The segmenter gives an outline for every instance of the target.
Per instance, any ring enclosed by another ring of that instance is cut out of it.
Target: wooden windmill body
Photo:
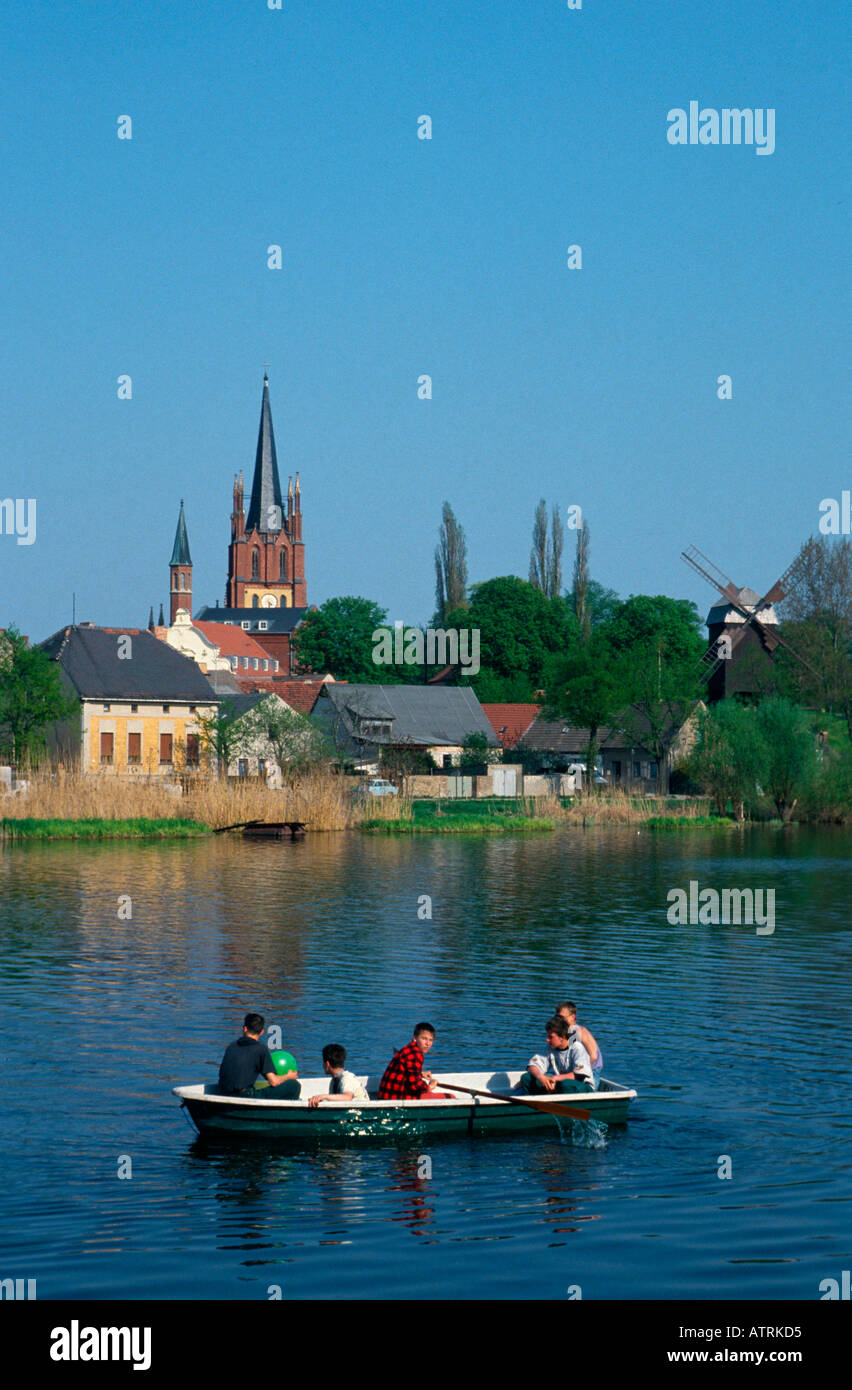
[[[707,622],[710,644],[700,661],[701,674],[707,682],[708,702],[713,702],[736,695],[746,696],[761,693],[760,665],[763,660],[771,662],[778,646],[782,646],[814,675],[819,675],[780,635],[774,606],[785,596],[799,561],[793,562],[762,598],[748,586],[738,587],[693,545],[682,554],[685,561],[721,593],[722,601],[715,604],[708,615]]]

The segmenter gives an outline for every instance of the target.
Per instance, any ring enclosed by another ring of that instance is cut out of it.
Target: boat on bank
[[[569,1094],[536,1095],[534,1105],[514,1104],[502,1098],[510,1095],[523,1074],[522,1070],[437,1074],[432,1081],[437,1090],[457,1085],[492,1094],[485,1096],[461,1093],[450,1099],[420,1100],[374,1100],[380,1077],[359,1077],[372,1099],[349,1103],[330,1101],[313,1108],[308,1103],[313,1094],[328,1095],[328,1077],[301,1079],[301,1097],[297,1100],[273,1100],[274,1088],[259,1090],[257,1096],[222,1096],[213,1084],[184,1085],[172,1088],[200,1133],[231,1133],[307,1141],[336,1141],[367,1138],[400,1138],[423,1135],[470,1135],[523,1133],[532,1130],[551,1130],[572,1120],[563,1113],[547,1114],[550,1105],[587,1112],[592,1120],[610,1125],[627,1122],[629,1104],[638,1092],[617,1082],[601,1079],[598,1091]]]

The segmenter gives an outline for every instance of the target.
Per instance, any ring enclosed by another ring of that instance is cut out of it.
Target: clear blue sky
[[[275,12],[262,0],[101,3],[97,0],[5,0],[0,21],[2,180],[1,496],[37,498],[37,542],[27,547],[0,535],[0,618],[40,640],[69,619],[75,589],[78,620],[144,625],[150,603],[168,602],[168,564],[181,495],[186,499],[196,608],[224,597],[233,471],[253,468],[264,362],[268,362],[280,471],[302,475],[309,603],[349,592],[375,598],[395,620],[426,621],[434,604],[433,552],[445,497],[468,532],[470,580],[526,571],[537,499],[582,505],[591,527],[592,576],[619,591],[693,597],[705,612],[713,597],[678,557],[693,540],[739,582],[767,589],[819,522],[819,500],[852,486],[848,454],[849,4],[844,0],[586,0],[578,13],[561,0],[288,0]],[[666,112],[693,99],[705,107],[775,107],[776,149],[668,145]],[[268,244],[283,246],[283,270],[266,269]],[[565,268],[570,243],[583,246],[583,270]],[[133,401],[116,399],[119,374],[132,375]],[[716,399],[719,373],[733,377],[733,400]],[[434,399],[417,400],[419,374],[433,376]],[[432,142],[416,139],[419,115],[433,118]],[[117,118],[132,116],[133,141],[117,139]]]

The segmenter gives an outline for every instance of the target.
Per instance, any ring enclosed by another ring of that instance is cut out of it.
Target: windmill
[[[681,554],[686,563],[719,591],[725,602],[714,606],[707,619],[711,642],[699,662],[700,673],[708,683],[708,695],[711,700],[724,698],[727,692],[729,664],[735,649],[739,648],[739,659],[743,656],[742,642],[749,637],[771,657],[778,646],[783,647],[815,677],[820,678],[819,674],[777,631],[777,620],[773,605],[783,600],[800,562],[796,559],[761,599],[754,590],[747,587],[739,588],[695,546],[691,546]]]

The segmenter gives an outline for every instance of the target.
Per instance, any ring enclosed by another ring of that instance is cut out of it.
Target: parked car
[[[364,797],[375,796],[398,795],[398,791],[397,787],[387,780],[379,777],[373,777],[364,786],[356,789],[356,795]]]

